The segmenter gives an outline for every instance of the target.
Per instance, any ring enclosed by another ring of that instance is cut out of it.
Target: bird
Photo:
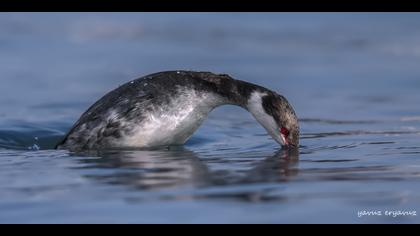
[[[69,131],[56,146],[56,149],[64,149],[77,151],[84,150],[123,149],[144,149],[184,144],[200,126],[214,108],[224,105],[235,105],[241,107],[250,112],[253,116],[265,129],[272,138],[284,148],[299,148],[299,124],[297,116],[292,106],[285,97],[267,88],[248,82],[235,79],[227,74],[217,74],[210,72],[203,72],[178,70],[176,71],[163,71],[152,74],[130,81],[108,93],[91,106],[78,120]]]

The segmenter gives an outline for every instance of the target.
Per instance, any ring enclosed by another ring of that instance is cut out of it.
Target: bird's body
[[[291,109],[282,115],[296,116],[285,98],[263,87],[242,81],[233,79],[227,75],[219,75],[208,72],[174,71],[167,71],[146,76],[123,85],[107,94],[85,112],[62,141],[57,147],[61,149],[71,149],[76,150],[95,149],[144,148],[182,144],[186,142],[207,117],[210,112],[216,107],[226,104],[238,105],[250,111],[254,116],[276,140],[280,142],[280,137],[275,137],[276,130],[272,129],[276,120],[262,114],[267,110],[273,110],[273,105],[266,97],[276,96],[284,102],[281,109]],[[278,116],[282,114],[273,114]]]

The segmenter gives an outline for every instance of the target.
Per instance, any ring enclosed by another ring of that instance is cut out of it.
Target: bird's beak
[[[283,147],[286,148],[291,149],[295,149],[297,146],[289,141],[288,138],[285,137],[285,135],[281,134],[281,136],[283,143]]]
[[[281,136],[283,143],[285,146],[289,146],[289,142],[287,138],[286,139],[285,135],[281,134]]]

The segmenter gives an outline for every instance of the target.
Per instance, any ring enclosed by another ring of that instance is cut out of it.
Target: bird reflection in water
[[[244,185],[252,183],[272,183],[285,182],[298,174],[298,167],[299,155],[298,151],[288,150],[283,149],[276,152],[272,155],[263,159],[259,157],[254,158],[244,165],[250,166],[244,171],[242,168],[240,171],[227,169],[222,170],[212,170],[212,165],[223,165],[222,161],[218,163],[213,160],[211,161],[207,158],[201,158],[194,152],[182,147],[172,147],[168,150],[138,151],[110,151],[81,153],[73,154],[78,157],[83,156],[80,160],[83,169],[108,170],[111,171],[95,171],[94,174],[85,175],[85,177],[109,184],[127,186],[133,189],[144,190],[157,190],[183,186],[192,186],[198,188],[206,187],[240,185]],[[236,161],[233,157],[228,157],[230,162]],[[259,158],[262,160],[254,161]]]

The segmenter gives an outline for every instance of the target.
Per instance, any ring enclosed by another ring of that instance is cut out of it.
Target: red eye
[[[290,136],[289,135],[289,130],[283,127],[282,127],[280,131],[281,133],[282,134],[286,137]]]

